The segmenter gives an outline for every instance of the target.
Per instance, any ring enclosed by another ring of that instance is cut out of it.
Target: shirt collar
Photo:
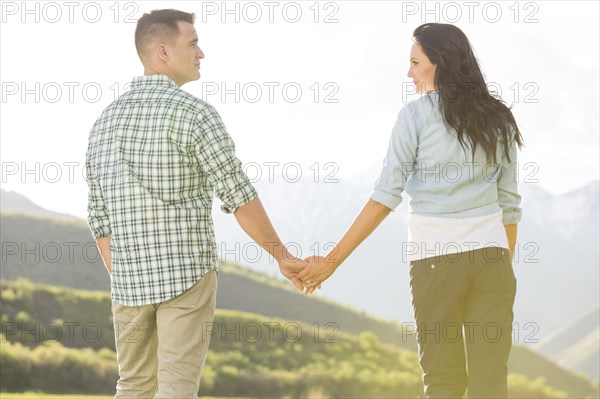
[[[157,86],[172,86],[178,88],[178,87],[174,80],[163,74],[156,74],[154,75],[147,75],[134,77],[131,84],[131,89],[136,89],[144,87]]]

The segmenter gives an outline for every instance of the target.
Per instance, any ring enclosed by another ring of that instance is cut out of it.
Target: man
[[[277,235],[253,187],[249,182],[234,151],[234,144],[217,112],[212,106],[180,89],[183,84],[200,78],[200,61],[204,58],[194,26],[195,15],[174,10],[156,10],[139,18],[135,34],[136,49],[144,67],[144,76],[134,78],[130,89],[106,108],[92,128],[86,158],[89,191],[88,222],[110,276],[119,375],[116,398],[196,398],[209,342],[202,329],[213,321],[217,280],[217,257],[211,213],[213,192],[223,202],[222,211],[233,214],[244,231],[276,259],[282,272],[299,290],[304,288],[295,275],[304,268],[305,262],[291,256]]]

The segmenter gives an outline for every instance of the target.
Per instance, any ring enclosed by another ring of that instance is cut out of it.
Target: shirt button
[[[431,266],[431,269],[435,269],[435,265],[433,263]]]

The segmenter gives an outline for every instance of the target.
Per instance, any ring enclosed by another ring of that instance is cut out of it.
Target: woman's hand
[[[331,276],[336,270],[339,265],[338,263],[325,257],[316,256],[312,256],[305,259],[309,264],[296,276],[303,284],[305,288],[305,293],[309,294],[313,292],[316,288],[320,288],[321,284]]]

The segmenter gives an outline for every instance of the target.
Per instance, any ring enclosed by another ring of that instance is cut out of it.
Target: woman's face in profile
[[[436,67],[436,65],[432,64],[423,51],[421,46],[416,43],[412,45],[410,56],[410,66],[408,74],[408,77],[412,78],[416,88],[417,93],[423,94],[424,93],[435,90],[434,78]]]

